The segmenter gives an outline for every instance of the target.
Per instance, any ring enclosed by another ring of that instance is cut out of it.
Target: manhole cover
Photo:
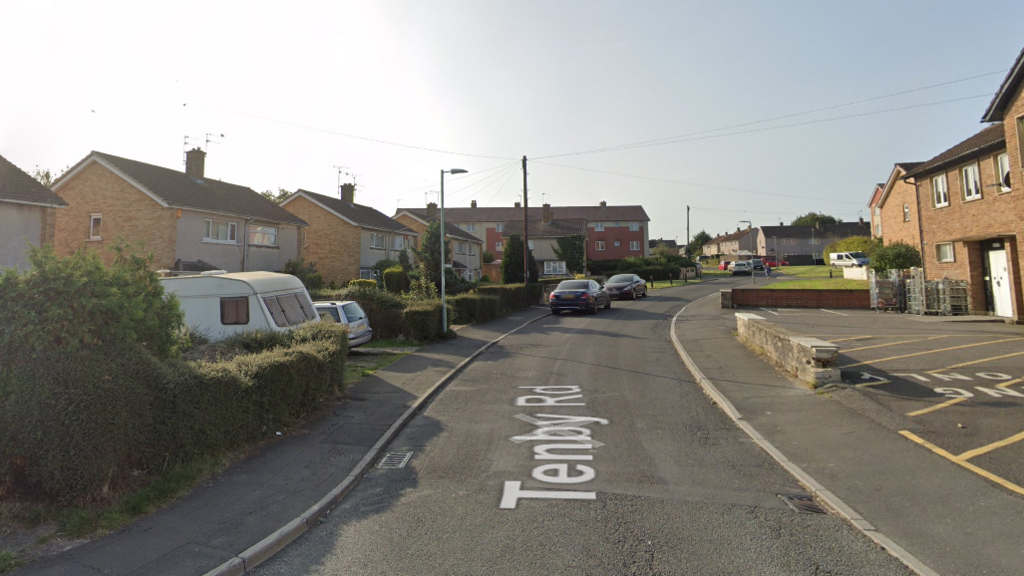
[[[797,512],[803,513],[820,514],[827,514],[827,511],[821,506],[809,495],[797,494],[777,494],[790,508]]]
[[[378,463],[377,468],[388,469],[395,469],[404,468],[412,456],[412,452],[391,452],[385,454]]]

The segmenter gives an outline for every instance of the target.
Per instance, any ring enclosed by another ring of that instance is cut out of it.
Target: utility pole
[[[692,260],[692,256],[689,252],[689,242],[691,241],[690,230],[690,217],[689,219],[690,211],[690,207],[688,204],[686,207],[686,220],[687,238],[686,236],[687,244],[686,253],[687,257]]]
[[[523,240],[524,244],[524,281],[526,305],[528,308],[532,305],[529,294],[529,262],[530,258],[528,222],[528,198],[527,175],[527,156],[524,155],[522,159],[523,183],[523,216],[524,236]]]

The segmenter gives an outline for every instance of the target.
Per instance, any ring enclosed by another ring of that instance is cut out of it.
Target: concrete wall
[[[29,267],[26,255],[29,243],[37,246],[44,242],[44,217],[48,209],[44,207],[0,201],[0,269],[7,268],[17,268],[24,271]]]
[[[815,387],[842,380],[837,366],[839,346],[818,339],[801,336],[780,326],[774,325],[758,315],[746,313],[736,313],[739,338],[745,345],[757,352],[763,353],[770,362],[781,370]]]

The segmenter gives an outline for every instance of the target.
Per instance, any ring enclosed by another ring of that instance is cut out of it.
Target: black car
[[[610,298],[629,298],[634,299],[647,296],[647,284],[643,279],[634,274],[622,274],[613,276],[605,283],[604,288]]]
[[[753,271],[764,271],[765,267],[763,261],[760,259],[753,259],[752,261]]]
[[[606,308],[611,308],[611,300],[608,294],[597,282],[590,280],[567,280],[560,283],[551,294],[549,301],[552,313],[557,315],[563,310],[585,310],[596,315],[598,310],[602,305]]]

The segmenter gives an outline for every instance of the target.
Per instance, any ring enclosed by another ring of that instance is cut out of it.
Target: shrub
[[[872,253],[870,267],[878,273],[883,273],[889,270],[904,270],[915,267],[920,267],[922,262],[921,255],[917,248],[900,241],[883,246]]]
[[[499,297],[495,296],[476,294],[462,294],[447,300],[454,313],[451,323],[458,324],[468,324],[488,321],[499,316],[501,312],[501,302]]]
[[[826,246],[822,254],[825,264],[830,263],[830,254],[837,252],[853,252],[855,251],[864,252],[870,259],[873,255],[874,251],[881,247],[881,240],[863,236],[853,236],[832,243]]]
[[[119,243],[113,248],[117,255],[112,266],[106,268],[94,250],[79,250],[69,256],[59,257],[50,245],[29,248],[29,259],[33,268],[24,274],[10,269],[0,277],[0,342],[0,367],[13,365],[56,350],[68,352],[115,342],[137,342],[159,358],[174,358],[187,344],[184,337],[184,316],[176,298],[165,297],[163,286],[156,274],[150,270],[152,256],[137,256],[130,247]]]
[[[448,327],[442,333],[441,326],[441,301],[424,301],[411,304],[404,310],[403,317],[411,338],[420,341],[427,341],[436,340],[446,335]],[[449,305],[447,314],[450,328],[451,320],[454,313]]]
[[[401,266],[400,262],[396,260],[388,259],[385,258],[377,261],[372,267],[371,269],[381,275],[385,270],[392,268],[396,266]]]
[[[349,282],[347,286],[348,288],[359,289],[366,289],[377,290],[378,286],[376,281],[371,279],[354,279]]]
[[[402,266],[398,265],[386,269],[383,273],[383,279],[385,290],[390,293],[398,295],[409,289],[409,281],[406,273]]]
[[[322,275],[316,269],[316,265],[313,261],[308,263],[302,258],[298,259],[289,259],[280,273],[295,275],[303,284],[307,290],[310,290],[322,288],[324,284]]]
[[[254,330],[240,333],[229,336],[217,342],[218,345],[225,348],[232,348],[247,353],[254,353],[266,351],[278,347],[287,345],[291,336],[291,332],[286,332],[270,330]]]

